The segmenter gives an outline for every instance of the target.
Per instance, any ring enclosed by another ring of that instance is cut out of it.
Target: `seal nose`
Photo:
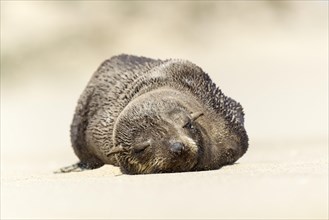
[[[173,142],[175,143],[170,144],[170,149],[173,153],[180,154],[181,154],[184,149],[184,145],[182,143],[178,142]]]

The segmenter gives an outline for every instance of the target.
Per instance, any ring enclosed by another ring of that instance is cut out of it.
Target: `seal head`
[[[155,102],[154,99],[145,99],[144,101],[139,100],[136,105],[132,104],[126,108],[119,118],[116,124],[114,134],[114,146],[109,154],[115,154],[121,169],[125,173],[131,174],[150,173],[179,172],[190,171],[197,164],[200,153],[200,147],[202,144],[202,137],[198,128],[197,119],[204,114],[201,112],[190,112],[176,101],[171,99],[164,99]]]

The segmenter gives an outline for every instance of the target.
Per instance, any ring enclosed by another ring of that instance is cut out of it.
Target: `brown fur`
[[[176,172],[217,169],[225,165],[233,163],[245,153],[248,147],[248,139],[244,126],[244,115],[241,105],[230,98],[226,97],[200,68],[190,62],[182,60],[168,60],[164,61],[126,55],[119,55],[104,62],[94,74],[86,87],[79,100],[71,127],[71,138],[74,151],[81,161],[73,166],[63,168],[60,172],[65,172],[97,168],[105,164],[119,165],[123,173],[133,174],[167,172]]]

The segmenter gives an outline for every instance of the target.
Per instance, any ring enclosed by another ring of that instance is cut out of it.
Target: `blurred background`
[[[58,158],[73,163],[76,159],[70,146],[69,129],[76,103],[92,74],[102,62],[112,56],[124,53],[162,59],[175,58],[187,59],[198,65],[211,76],[224,93],[240,102],[243,106],[246,114],[245,125],[250,138],[250,149],[286,144],[288,150],[290,145],[308,144],[309,145],[328,145],[328,1],[214,1],[191,2],[181,1],[175,2],[95,1],[1,1],[1,161],[3,170],[38,168],[46,158],[48,164],[42,164],[53,168],[58,167]],[[32,159],[40,162],[35,164],[29,163]]]

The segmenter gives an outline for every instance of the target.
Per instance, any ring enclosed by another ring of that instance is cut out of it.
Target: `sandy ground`
[[[285,218],[302,219],[328,219],[328,150],[326,142],[310,143],[299,143],[279,142],[275,144],[271,143],[253,143],[246,155],[235,164],[215,171],[146,175],[122,175],[118,168],[108,165],[96,170],[77,173],[61,174],[51,174],[56,167],[65,164],[73,154],[55,155],[46,158],[37,158],[24,168],[13,163],[7,163],[2,174],[1,199],[1,219],[10,219],[27,218],[31,219],[70,218],[82,219],[99,218],[123,218],[162,219],[173,218],[196,219],[212,218],[273,219]]]

